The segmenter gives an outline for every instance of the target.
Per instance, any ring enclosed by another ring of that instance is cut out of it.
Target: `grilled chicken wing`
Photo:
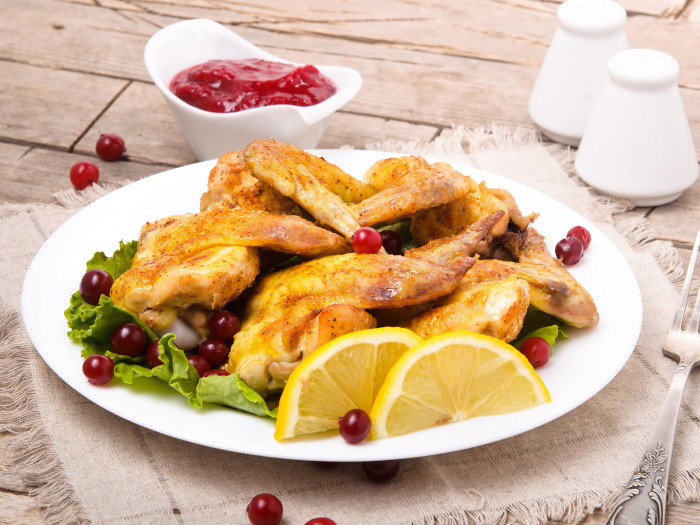
[[[293,146],[273,140],[257,140],[247,146],[242,152],[243,161],[252,175],[271,186],[278,192],[294,201],[307,211],[321,224],[333,228],[348,239],[360,226],[357,221],[359,216],[348,206],[348,202],[358,202],[375,193],[373,189],[324,160]]]
[[[550,314],[575,327],[591,327],[597,324],[599,316],[594,302],[591,296],[575,279],[567,270],[562,267],[558,268],[535,264],[518,263],[494,260],[480,260],[473,267],[469,274],[460,282],[459,287],[468,287],[485,280],[504,280],[513,276],[527,281],[530,286],[530,304],[540,310]]]
[[[253,210],[260,210],[275,214],[286,214],[304,216],[304,210],[292,200],[284,196],[268,184],[252,176],[240,157],[240,152],[229,152],[221,157],[210,173],[208,180],[208,191],[202,195],[200,205],[202,211],[222,207],[234,209]]]
[[[411,235],[419,246],[433,239],[453,235],[467,226],[498,210],[504,210],[504,216],[494,227],[490,233],[494,237],[499,237],[506,232],[509,221],[509,211],[506,205],[500,200],[487,192],[478,189],[455,200],[434,208],[422,210],[415,215],[411,223]]]
[[[518,230],[525,230],[531,222],[535,220],[538,214],[523,215],[511,194],[505,190],[488,188],[482,181],[475,191],[470,192],[460,198],[437,207],[423,210],[417,213],[413,218],[411,225],[411,233],[415,241],[420,245],[432,239],[455,234],[467,225],[475,222],[497,210],[503,210],[507,213],[500,222],[490,232],[491,238],[485,240],[484,245],[480,247],[479,253],[485,256],[493,256],[491,252],[493,239],[497,239],[508,233],[509,222],[515,225]]]
[[[461,279],[454,292],[437,300],[417,306],[384,311],[375,313],[380,325],[397,325],[407,327],[423,338],[455,330],[468,330],[486,334],[508,342],[516,338],[521,328],[528,306],[531,305],[560,319],[571,326],[580,327],[596,326],[599,316],[594,301],[588,293],[548,250],[543,238],[533,227],[528,227],[519,246],[520,261],[478,260],[467,274]]]
[[[363,226],[368,226],[383,222],[409,217],[420,211],[450,202],[478,189],[476,183],[470,178],[454,170],[449,164],[443,163],[430,164],[421,157],[408,156],[379,160],[365,173],[364,181],[380,192],[351,207],[359,216],[358,222]],[[463,223],[461,228],[456,229],[448,235],[455,235],[464,229],[467,223]]]
[[[291,370],[307,355],[316,349],[320,341],[325,341],[324,333],[336,336],[352,331],[374,326],[375,320],[365,309],[392,308],[425,302],[450,293],[474,261],[469,255],[481,239],[502,216],[502,212],[487,218],[456,236],[435,241],[423,247],[407,251],[405,256],[345,254],[313,260],[263,277],[254,285],[243,312],[241,329],[235,336],[230,355],[228,370],[240,373],[241,378],[253,389],[264,394],[270,389],[282,388]]]
[[[265,247],[284,252],[309,257],[350,252],[350,246],[344,239],[299,217],[274,215],[266,212],[234,210],[223,208],[194,214],[173,216],[144,225],[140,234],[138,251],[132,261],[132,267],[114,282],[110,295],[115,303],[141,316],[144,321],[157,331],[172,321],[177,311],[195,305],[217,310],[242,293],[257,277],[260,262],[257,247]]]
[[[421,337],[426,338],[448,332],[460,330],[467,330],[488,335],[507,342],[514,340],[521,330],[530,300],[530,287],[526,281],[518,278],[509,278],[503,281],[478,283],[464,288],[460,286],[456,292],[434,302],[434,307],[399,324],[411,330]]]

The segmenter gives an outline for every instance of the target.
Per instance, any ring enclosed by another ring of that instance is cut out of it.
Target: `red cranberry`
[[[573,265],[579,262],[582,258],[584,249],[583,244],[578,238],[572,237],[567,237],[556,244],[555,251],[556,257],[561,260],[564,265]]]
[[[378,231],[369,227],[364,227],[357,230],[351,237],[350,241],[354,251],[359,254],[375,254],[382,248],[382,238]]]
[[[566,237],[573,237],[577,238],[582,242],[584,251],[587,249],[590,244],[591,240],[591,235],[589,231],[585,228],[581,226],[575,226],[568,231]]]
[[[534,368],[539,368],[547,363],[551,356],[551,348],[549,344],[545,339],[538,337],[530,337],[523,341],[520,347],[520,351],[528,360]]]
[[[269,494],[259,494],[252,499],[247,508],[248,517],[252,525],[277,525],[281,522],[283,514],[283,506],[279,499],[273,495]]]
[[[384,461],[379,461],[363,462],[363,469],[368,479],[377,483],[382,483],[390,480],[396,475],[399,469],[399,460],[386,460]]]
[[[84,374],[88,379],[91,384],[98,385],[108,383],[114,375],[114,364],[112,360],[106,356],[101,354],[94,354],[87,357],[84,362],[82,368]]]
[[[209,363],[205,358],[198,355],[187,356],[189,362],[196,370],[201,377],[212,369]]]
[[[113,134],[101,134],[96,143],[96,152],[103,160],[110,161],[116,161],[121,157],[125,150],[125,145],[124,141],[120,136]]]
[[[354,444],[358,443],[365,439],[369,433],[371,426],[371,421],[369,416],[364,410],[358,409],[352,409],[345,414],[339,421],[339,425],[340,433],[344,440],[349,443]]]
[[[72,166],[70,173],[70,178],[71,182],[75,188],[81,190],[99,180],[99,168],[94,163],[86,161],[81,161]]]

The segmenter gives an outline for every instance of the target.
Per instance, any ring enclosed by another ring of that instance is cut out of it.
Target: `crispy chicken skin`
[[[502,201],[485,191],[477,190],[464,195],[460,198],[437,207],[423,210],[415,215],[411,223],[411,233],[413,238],[418,245],[424,244],[430,240],[451,235],[469,225],[498,210],[504,210],[504,217],[494,227],[490,233],[494,237],[499,237],[506,232],[509,220],[508,208]]]
[[[195,305],[210,309],[218,309],[237,297],[252,284],[258,273],[260,263],[257,246],[308,257],[346,253],[352,249],[342,237],[295,216],[281,216],[259,211],[246,211],[221,208],[189,215],[174,216],[144,225],[140,234],[138,250],[132,262],[132,267],[114,282],[110,295],[115,303],[139,315],[154,329],[163,328],[162,324],[173,318],[172,309],[183,309]],[[153,311],[167,311],[167,315],[158,316]]]
[[[592,297],[588,293],[549,251],[542,236],[531,225],[523,234],[519,262],[484,259],[478,260],[470,270],[460,281],[453,293],[434,301],[419,305],[374,313],[380,325],[397,325],[407,327],[423,338],[455,330],[468,330],[487,334],[507,342],[515,339],[521,328],[529,304],[575,327],[594,327],[598,321],[598,312]]]
[[[514,340],[521,330],[530,300],[530,287],[526,281],[516,278],[509,278],[503,281],[479,283],[469,287],[459,288],[456,292],[434,302],[434,307],[398,324],[411,330],[424,339],[447,332],[462,330],[467,330],[488,335],[507,342]]]
[[[240,152],[233,151],[223,155],[211,171],[208,180],[208,191],[201,196],[200,207],[202,211],[222,207],[247,210],[260,210],[275,214],[287,214],[303,216],[303,209],[289,198],[284,196],[268,184],[252,176],[241,159]]]
[[[477,184],[470,178],[454,170],[449,164],[443,163],[430,164],[420,157],[409,156],[379,160],[365,173],[364,181],[380,192],[351,207],[359,216],[358,222],[363,226],[369,226],[383,222],[410,217],[419,211],[448,203],[478,189]],[[467,223],[463,223],[461,228],[457,228],[448,235],[454,235],[463,230]]]
[[[432,239],[455,234],[467,225],[475,222],[497,210],[502,210],[506,212],[502,220],[494,227],[490,233],[492,237],[496,238],[500,237],[506,233],[510,221],[518,230],[525,230],[531,222],[535,220],[538,214],[523,215],[511,194],[505,190],[487,188],[482,181],[476,190],[471,191],[460,198],[437,207],[423,210],[417,213],[413,218],[411,225],[411,233],[415,241],[420,245]]]
[[[480,240],[502,216],[502,211],[487,218],[456,236],[434,241],[423,247],[407,251],[404,257],[385,254],[363,255],[353,253],[316,259],[263,277],[256,282],[248,298],[243,312],[241,329],[234,339],[227,369],[237,372],[250,387],[263,394],[272,389],[282,388],[291,370],[325,338],[314,335],[315,331],[338,335],[373,326],[376,321],[365,309],[394,308],[422,303],[450,293],[474,262],[470,255]]]
[[[591,296],[575,279],[566,269],[551,267],[539,264],[518,263],[494,260],[480,260],[474,265],[469,273],[459,284],[459,289],[467,288],[485,281],[505,280],[514,276],[527,282],[530,286],[530,304],[542,311],[550,314],[575,327],[591,327],[597,325],[599,317],[596,306]]]
[[[322,225],[331,227],[348,239],[359,227],[357,214],[346,203],[358,202],[374,194],[375,190],[321,158],[310,154],[294,146],[273,140],[256,140],[247,146],[241,153],[245,166],[254,177],[268,184],[281,194],[297,203],[308,212]]]

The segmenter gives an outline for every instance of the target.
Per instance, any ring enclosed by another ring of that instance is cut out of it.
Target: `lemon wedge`
[[[369,413],[376,395],[389,371],[399,357],[409,349],[422,342],[421,338],[405,328],[388,327],[353,332],[339,337],[317,349],[300,363],[291,374],[280,399],[274,437],[278,440],[300,435],[325,431],[338,428],[338,419],[344,416],[351,409],[360,408]]]
[[[467,419],[471,417],[509,413],[551,401],[547,388],[524,356],[512,346],[494,338],[466,331],[458,331],[432,337],[403,354],[389,372],[375,400],[370,414],[372,422],[370,438],[377,439],[400,435],[433,426]]]

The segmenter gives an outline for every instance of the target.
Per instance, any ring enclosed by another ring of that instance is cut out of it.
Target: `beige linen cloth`
[[[644,303],[644,320],[640,340],[630,361],[609,385],[582,406],[545,426],[507,440],[459,452],[402,461],[399,474],[388,484],[376,485],[366,480],[359,464],[340,464],[328,470],[309,462],[279,460],[214,450],[161,435],[116,417],[74,392],[46,366],[28,341],[19,316],[19,299],[24,273],[35,252],[56,227],[105,189],[62,194],[63,205],[5,205],[0,208],[0,303],[2,313],[0,425],[14,434],[17,468],[35,488],[34,494],[46,508],[49,523],[91,522],[101,524],[200,524],[247,523],[245,509],[252,496],[264,492],[275,493],[284,504],[286,525],[301,524],[314,517],[328,516],[340,524],[502,524],[509,517],[525,524],[540,524],[551,518],[572,521],[599,507],[609,508],[631,474],[654,423],[676,365],[660,353],[678,295],[677,280],[682,277],[677,255],[669,245],[651,241],[640,221],[614,225],[610,214],[626,203],[604,203],[571,176],[571,152],[558,146],[543,147],[533,132],[509,129],[471,130],[455,128],[429,144],[380,144],[376,149],[422,154],[468,164],[517,180],[551,195],[597,224],[626,256],[640,284]],[[700,500],[700,380],[696,372],[689,382],[679,420],[670,481],[670,500]]]

